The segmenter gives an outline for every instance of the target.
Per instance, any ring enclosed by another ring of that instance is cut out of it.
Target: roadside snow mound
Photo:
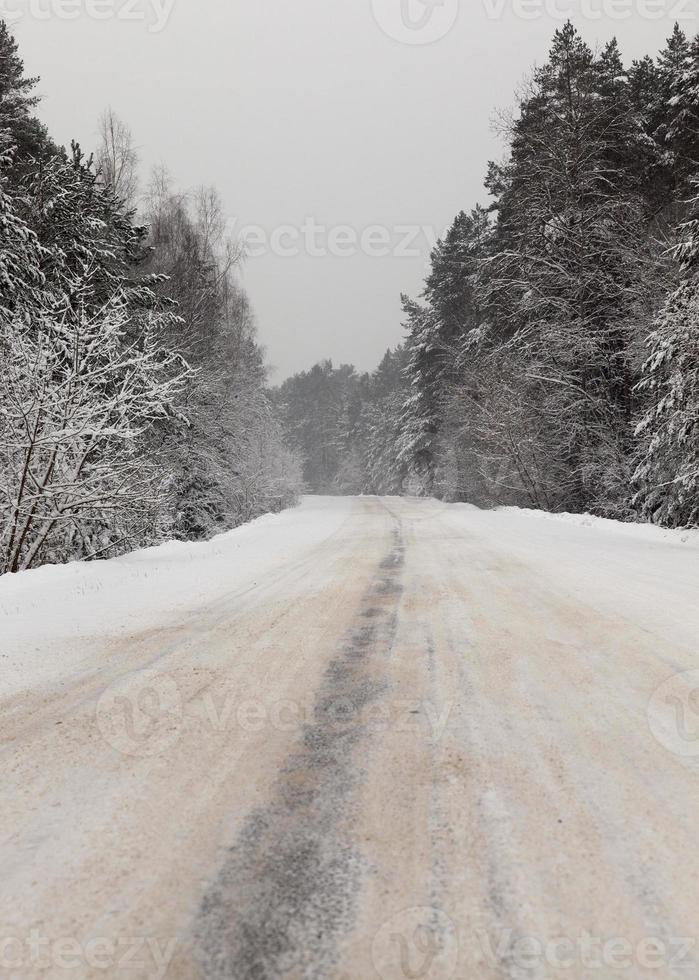
[[[49,681],[71,666],[79,668],[91,638],[120,636],[162,625],[171,616],[186,614],[265,580],[290,559],[301,559],[335,532],[355,506],[349,497],[339,501],[322,498],[305,498],[300,507],[275,515],[268,515],[202,543],[171,542],[108,560],[51,566],[0,577],[0,697],[30,682]]]
[[[591,527],[610,532],[621,534],[641,540],[687,544],[699,548],[699,529],[667,529],[648,523],[624,522],[588,514],[552,513],[530,509],[520,509],[511,507],[497,508],[496,513],[524,515],[534,518],[567,523],[582,527]]]

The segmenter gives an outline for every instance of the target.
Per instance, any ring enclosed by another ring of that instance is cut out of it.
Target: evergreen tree
[[[6,179],[16,179],[17,173],[23,173],[38,162],[46,159],[56,152],[56,147],[49,138],[45,128],[33,114],[39,103],[39,97],[33,93],[39,79],[26,77],[15,39],[9,32],[5,22],[0,20],[0,130],[9,135],[10,145],[14,147],[13,167],[6,174]]]
[[[672,104],[678,85],[688,66],[690,50],[686,35],[675,22],[672,34],[667,40],[666,45],[657,58],[657,84],[654,92],[649,93],[649,110],[652,121],[655,123],[654,134],[660,145],[667,150],[671,150],[671,139],[668,130],[676,115],[676,111]]]
[[[460,212],[444,238],[437,243],[431,255],[431,269],[426,281],[421,304],[404,297],[407,337],[405,349],[408,392],[403,415],[403,437],[400,444],[399,459],[414,473],[417,490],[433,493],[438,459],[442,451],[445,410],[450,391],[458,379],[459,356],[467,335],[479,325],[481,314],[477,292],[477,278],[479,267],[487,252],[490,234],[488,215],[482,208],[476,208],[470,214]]]
[[[699,220],[693,219],[683,226],[684,240],[675,250],[675,256],[680,265],[681,279],[679,287],[671,294],[658,316],[648,341],[649,355],[644,365],[639,388],[649,402],[636,430],[640,439],[639,460],[632,482],[638,487],[635,501],[644,516],[658,523],[673,526],[699,526]],[[694,199],[695,210],[699,199]]]
[[[365,466],[367,477],[366,489],[375,494],[399,495],[407,486],[407,469],[399,457],[397,450],[402,438],[402,418],[404,409],[406,384],[405,373],[405,351],[400,347],[394,351],[388,350],[371,378],[367,404],[365,408],[366,446]]]
[[[404,325],[407,335],[405,344],[407,393],[401,418],[401,439],[398,445],[398,459],[410,475],[412,491],[417,494],[431,494],[433,490],[438,437],[442,416],[441,404],[442,396],[441,380],[444,368],[445,352],[441,342],[438,321],[433,310],[404,296],[402,300],[405,317]]]
[[[581,509],[593,507],[614,511],[626,474],[626,447],[633,407],[633,376],[629,361],[636,301],[645,250],[645,207],[638,159],[638,129],[616,45],[609,45],[597,61],[569,22],[556,33],[548,62],[535,75],[533,89],[513,127],[511,159],[498,173],[496,253],[490,267],[487,286],[489,306],[520,365],[519,386],[539,441],[537,455],[546,461],[538,469],[546,475],[548,499]],[[549,421],[543,432],[539,424],[542,414]]]
[[[45,278],[41,267],[45,254],[36,235],[26,224],[19,212],[21,204],[11,192],[7,175],[13,164],[13,150],[8,146],[2,147],[3,137],[0,133],[0,316],[12,315],[24,303],[31,301],[39,303],[45,286]]]
[[[39,169],[22,178],[22,216],[37,237],[43,249],[44,259],[42,269],[49,283],[57,290],[69,291],[72,282],[90,277],[93,284],[92,304],[100,308],[117,289],[125,291],[133,305],[152,302],[157,279],[145,277],[139,269],[149,253],[146,244],[147,228],[134,224],[132,212],[128,211],[112,189],[100,184],[91,159],[86,158],[78,145],[73,143],[70,156],[62,152],[53,156]]]

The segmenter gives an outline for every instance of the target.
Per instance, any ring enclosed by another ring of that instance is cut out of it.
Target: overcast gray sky
[[[409,242],[405,225],[443,231],[458,210],[487,200],[481,185],[487,161],[502,152],[491,125],[494,110],[512,105],[514,90],[534,63],[544,60],[552,33],[568,9],[584,37],[593,45],[616,34],[627,60],[659,49],[678,14],[687,33],[696,33],[694,0],[586,0],[497,0],[445,0],[432,9],[415,0],[4,0],[0,6],[19,13],[13,25],[28,71],[41,75],[42,114],[56,140],[94,144],[99,114],[109,105],[132,127],[146,173],[153,164],[165,162],[183,189],[204,183],[218,186],[232,224],[261,227],[269,239],[277,228],[276,251],[248,259],[241,274],[256,311],[261,337],[279,379],[324,357],[372,369],[386,348],[401,341],[400,292],[419,293],[430,248],[430,231]],[[368,251],[360,237],[373,225]]]

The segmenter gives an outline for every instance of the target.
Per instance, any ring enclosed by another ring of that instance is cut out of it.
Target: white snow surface
[[[262,584],[276,571],[312,557],[313,551],[353,518],[357,498],[305,497],[300,506],[279,515],[268,515],[205,543],[189,544],[174,542],[107,561],[51,566],[0,578],[0,697],[53,683],[88,668],[97,640],[161,627],[222,599],[231,600]],[[482,537],[484,548],[506,554],[546,580],[552,576],[560,589],[589,600],[591,605],[629,620],[668,638],[669,629],[676,641],[693,648],[699,636],[699,531],[670,531],[644,524],[626,524],[585,515],[554,515],[512,508],[484,511],[469,505],[447,505],[427,500],[413,500],[415,521],[434,521],[435,534]]]
[[[50,681],[80,668],[81,662],[90,660],[85,651],[95,638],[127,634],[163,625],[176,616],[180,618],[228,595],[255,587],[279,566],[303,556],[332,535],[351,514],[351,499],[307,497],[300,506],[277,515],[271,514],[202,543],[171,542],[109,560],[44,567],[0,578],[0,696]]]

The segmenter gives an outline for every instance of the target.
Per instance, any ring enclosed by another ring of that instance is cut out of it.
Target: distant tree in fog
[[[114,191],[127,208],[135,207],[137,202],[138,188],[138,154],[135,147],[131,130],[116,114],[113,109],[108,108],[99,120],[99,140],[96,155],[96,166],[103,182]]]

